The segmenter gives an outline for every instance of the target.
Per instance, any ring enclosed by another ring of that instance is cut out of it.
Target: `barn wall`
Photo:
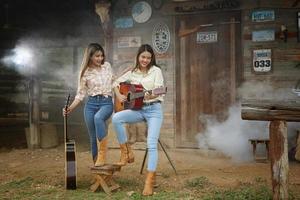
[[[250,85],[242,85],[244,88],[251,87],[251,84],[260,85],[266,85],[274,91],[278,91],[292,98],[297,97],[291,91],[299,79],[300,74],[299,65],[299,45],[297,37],[297,26],[296,15],[300,5],[293,5],[295,1],[280,1],[282,0],[269,1],[263,0],[254,2],[249,0],[238,1],[226,1],[230,4],[216,4],[224,1],[190,1],[184,2],[164,1],[163,6],[159,9],[155,9],[149,0],[153,12],[150,20],[142,24],[134,23],[132,28],[114,28],[114,46],[113,67],[117,70],[133,64],[135,59],[137,48],[118,48],[118,38],[123,37],[137,36],[141,38],[141,43],[147,43],[152,44],[151,36],[154,25],[161,21],[165,22],[168,26],[171,32],[171,44],[166,54],[160,54],[156,53],[158,62],[162,67],[168,88],[168,92],[165,97],[164,108],[164,123],[161,132],[161,139],[171,147],[175,147],[176,140],[175,133],[176,94],[175,69],[176,60],[175,56],[176,46],[179,42],[175,32],[175,21],[176,17],[186,14],[192,16],[200,13],[217,12],[218,9],[206,9],[210,6],[221,6],[223,10],[241,10],[241,32],[242,38],[236,38],[242,42],[242,66],[237,66],[241,72],[241,77],[237,77],[237,81],[241,80],[246,83],[250,83]],[[270,49],[272,50],[272,70],[267,73],[255,73],[253,70],[253,50],[258,49]],[[273,29],[275,33],[275,40],[266,42],[252,42],[252,31],[263,30],[265,29]],[[275,20],[266,22],[252,22],[251,16],[252,12],[259,10],[274,10],[275,14]],[[287,42],[280,38],[280,33],[281,25],[285,25],[288,30],[288,37]],[[238,94],[240,98],[255,98],[258,94],[248,93]],[[134,2],[126,5],[128,8],[125,15],[130,15],[130,10]],[[124,10],[118,14],[114,13],[114,19],[124,15]],[[237,2],[239,3],[237,8]]]
[[[176,17],[186,14],[191,16],[205,12],[217,12],[219,9],[207,9],[207,6],[223,6],[222,10],[236,10],[241,11],[241,26],[242,38],[236,38],[242,42],[242,76],[243,82],[269,86],[290,98],[298,98],[292,91],[300,77],[300,50],[298,38],[297,13],[300,9],[300,4],[296,1],[285,1],[279,0],[269,1],[265,0],[255,1],[250,0],[234,1],[225,1],[233,4],[213,4],[215,3],[226,2],[221,0],[209,1],[188,1],[184,2],[165,0],[160,8],[155,8],[152,0],[147,0],[152,7],[152,17],[146,22],[141,24],[134,22],[132,27],[126,28],[113,28],[113,51],[106,54],[113,54],[111,62],[116,73],[129,66],[133,66],[138,47],[120,47],[118,40],[122,37],[137,37],[141,39],[141,44],[146,43],[153,45],[152,40],[153,27],[160,22],[166,23],[170,31],[171,42],[167,52],[163,54],[156,53],[157,62],[162,68],[168,90],[163,104],[164,110],[164,121],[161,133],[161,140],[170,147],[175,147],[175,130],[176,96],[175,67],[176,63],[175,48],[179,42],[175,32],[175,25]],[[77,83],[77,70],[80,64],[84,47],[90,42],[98,42],[104,45],[104,37],[99,19],[94,16],[83,16],[79,26],[72,30],[72,37],[64,34],[50,36],[44,32],[45,37],[33,38],[36,50],[40,50],[40,56],[47,58],[40,64],[43,76],[42,87],[43,95],[41,99],[43,112],[49,112],[49,118],[44,120],[53,122],[57,121],[61,110],[60,106],[64,100],[64,95],[68,88],[55,79],[46,78],[56,74],[50,74],[52,70],[60,71],[60,65],[72,72],[73,81]],[[2,91],[1,102],[7,106],[2,106],[0,114],[1,118],[7,118],[13,107],[17,108],[14,112],[25,113],[27,95],[25,86],[22,85],[22,77],[16,76],[1,64],[0,69],[2,77],[0,91]],[[267,73],[254,73],[253,68],[253,52],[257,49],[272,49],[272,70]],[[116,5],[112,17],[113,21],[121,17],[131,17],[131,8],[136,1],[119,1],[124,3]],[[275,40],[266,42],[252,42],[252,31],[271,29],[275,31]],[[266,22],[253,22],[251,18],[252,12],[260,10],[273,10],[275,14],[275,20]],[[82,123],[80,131],[74,124],[73,130],[79,132],[76,137],[84,137],[87,144],[86,132],[80,107],[74,117],[70,119],[71,123]],[[7,44],[8,38],[1,37],[0,53],[13,48],[15,44]],[[288,36],[286,42],[282,39],[281,24],[288,28]],[[112,141],[116,142],[115,134],[110,125],[109,129]],[[256,94],[248,94],[242,97],[257,97]],[[240,2],[239,7],[235,6],[236,2]],[[85,23],[84,17],[91,23]],[[249,83],[246,87],[253,87]],[[63,127],[59,126],[59,131]]]
[[[118,28],[114,27],[114,31],[113,35],[114,41],[113,60],[112,64],[115,72],[118,75],[128,67],[134,66],[138,47],[122,47],[122,44],[120,44],[120,40],[129,37],[136,37],[142,40],[140,44],[150,44],[153,48],[152,36],[153,32],[153,28],[159,23],[163,23],[167,25],[169,29],[171,38],[170,45],[167,51],[162,54],[155,52],[157,64],[161,67],[165,81],[165,85],[167,88],[167,93],[164,97],[163,107],[164,111],[164,120],[162,128],[160,137],[165,144],[170,147],[174,147],[174,130],[175,101],[174,80],[175,76],[174,57],[174,42],[173,21],[173,17],[164,15],[159,9],[152,8],[152,16],[147,22],[143,23],[138,23],[134,22],[132,27],[126,28]],[[114,131],[110,125],[109,129],[109,133],[111,140],[111,146],[115,146],[117,145]],[[115,15],[114,18],[117,19],[122,16]],[[129,9],[133,5],[129,4]]]
[[[300,79],[300,69],[299,65],[300,61],[299,57],[300,53],[300,44],[298,38],[297,11],[298,13],[300,11],[299,6],[292,7],[294,1],[260,1],[260,6],[252,5],[246,0],[242,12],[242,32],[243,54],[244,81],[263,88],[267,88],[276,94],[269,94],[264,96],[264,98],[273,98],[278,99],[283,98],[296,99],[297,95],[291,91]],[[253,70],[253,50],[257,50],[260,49],[271,49],[272,66],[270,72],[262,73],[258,73]],[[251,19],[252,13],[261,10],[270,10],[275,12],[275,19],[271,21],[261,22],[255,22]],[[252,35],[253,31],[259,31],[262,30],[273,30],[275,34],[274,40],[270,41],[252,41]],[[283,34],[281,30],[282,24],[288,29],[287,37],[287,41],[284,41]],[[257,98],[257,94],[251,93],[244,94],[244,98]]]

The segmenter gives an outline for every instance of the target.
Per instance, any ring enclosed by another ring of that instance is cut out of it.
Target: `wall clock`
[[[151,8],[150,4],[144,1],[140,1],[140,2],[135,3],[132,8],[132,16],[134,20],[138,23],[143,23],[149,20],[151,16],[152,12],[152,8]]]
[[[157,52],[161,54],[166,53],[168,49],[170,44],[170,32],[168,26],[164,23],[160,23],[156,24],[153,30],[152,35],[152,43],[155,50]]]

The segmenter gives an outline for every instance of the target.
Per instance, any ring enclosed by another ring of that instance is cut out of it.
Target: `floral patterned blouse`
[[[107,97],[112,95],[112,88],[113,72],[111,66],[109,62],[105,62],[101,67],[88,67],[81,79],[81,80],[78,85],[78,88],[77,93],[75,99],[82,101],[86,95],[90,96],[103,95]]]

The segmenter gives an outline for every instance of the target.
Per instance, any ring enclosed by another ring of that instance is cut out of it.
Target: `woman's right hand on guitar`
[[[64,107],[62,111],[63,115],[64,116],[68,115],[71,111],[68,107],[67,109],[65,108]]]
[[[124,95],[120,93],[118,94],[116,94],[116,96],[120,102],[125,102],[127,99],[128,98]]]

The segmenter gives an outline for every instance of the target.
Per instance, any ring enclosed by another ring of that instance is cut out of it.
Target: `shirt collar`
[[[147,74],[148,74],[152,73],[154,69],[154,65],[148,70]],[[137,72],[142,74],[143,73],[139,70],[141,69],[137,69]]]

